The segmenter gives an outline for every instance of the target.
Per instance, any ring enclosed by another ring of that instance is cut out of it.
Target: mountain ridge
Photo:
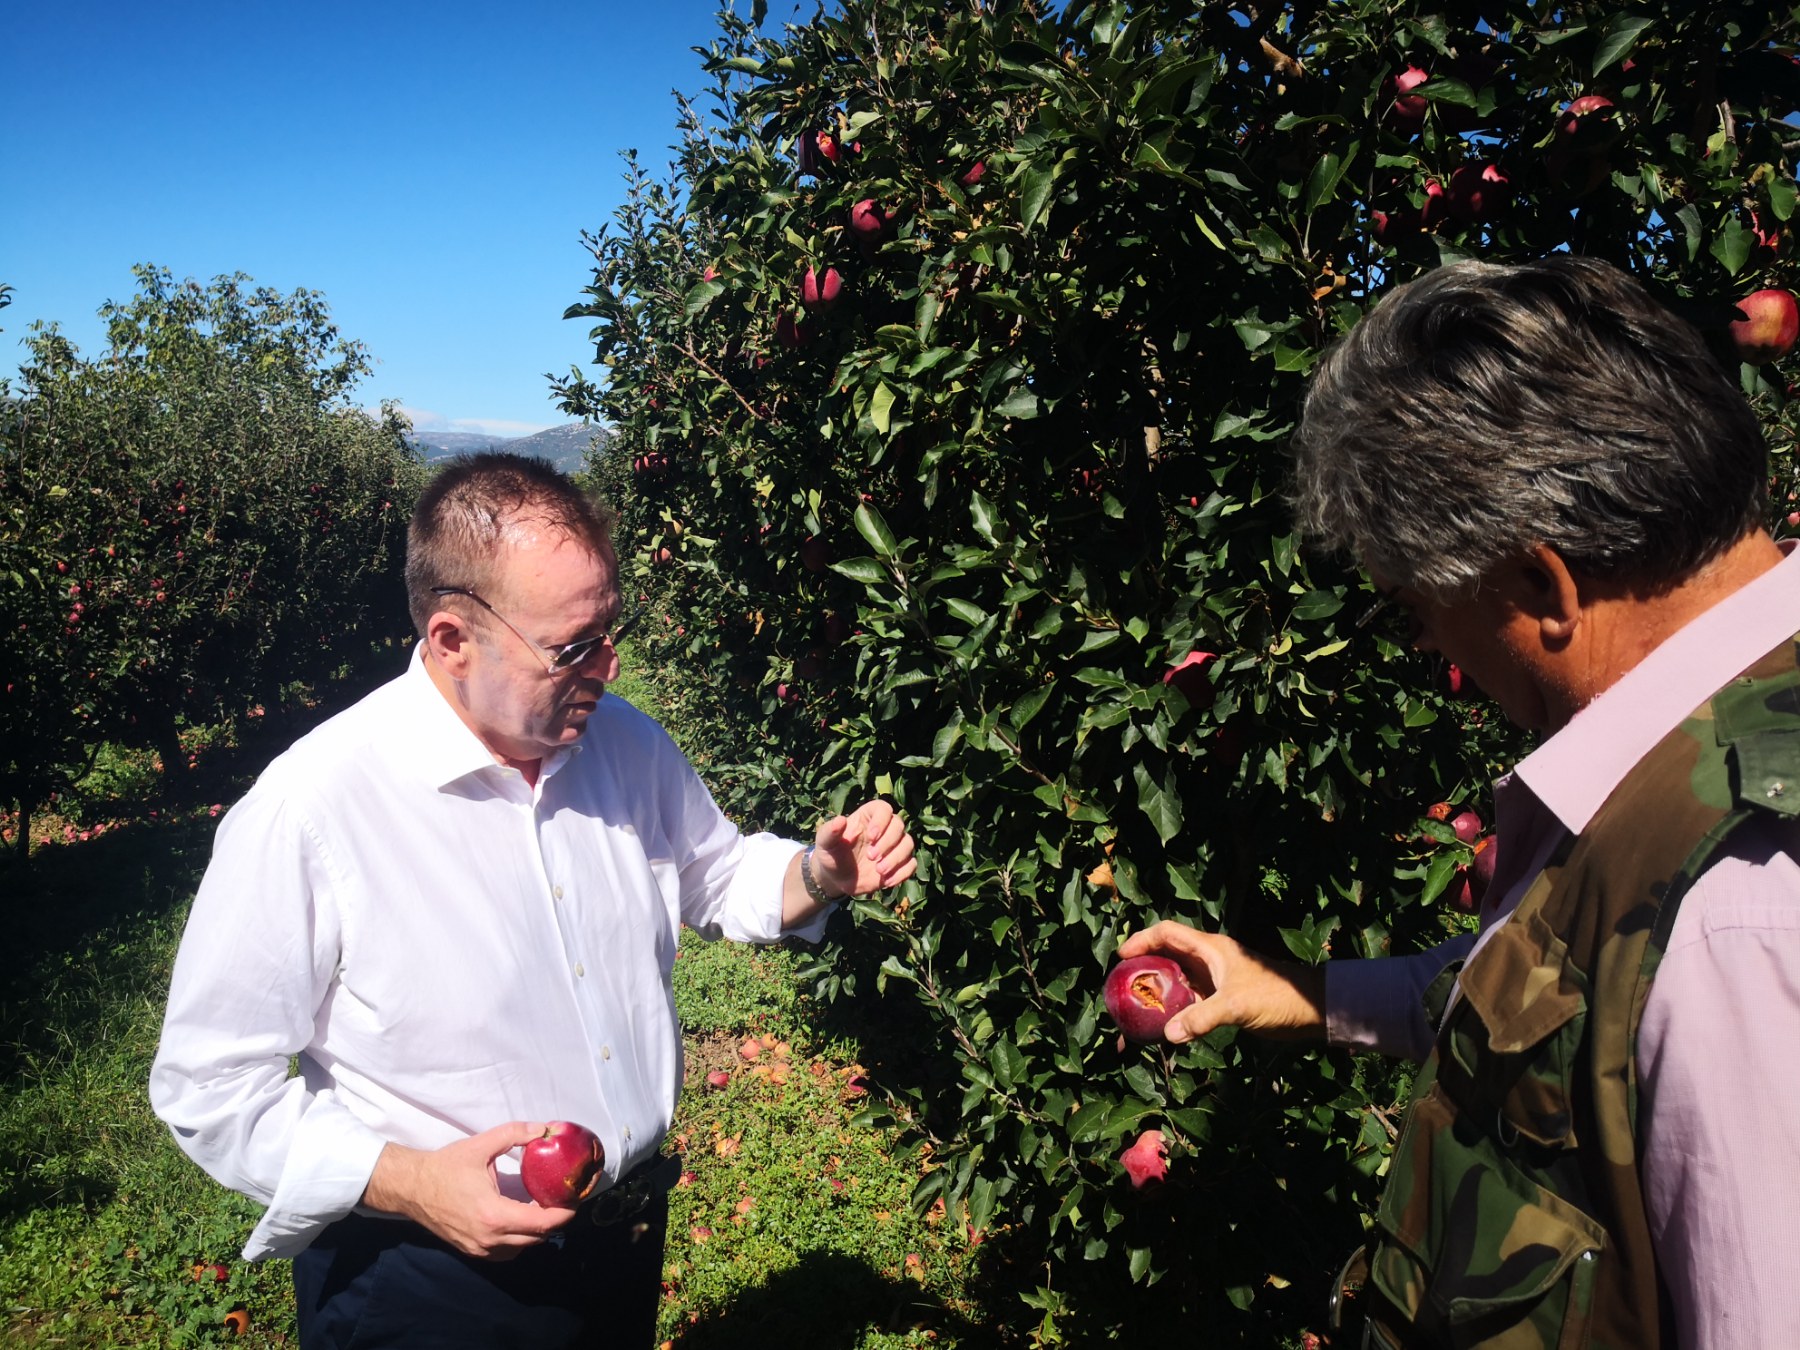
[[[521,437],[510,437],[480,433],[443,431],[414,431],[407,438],[429,466],[458,455],[494,450],[543,458],[564,472],[577,472],[584,468],[590,446],[597,446],[596,455],[603,454],[612,433],[603,426],[587,423],[568,423]]]

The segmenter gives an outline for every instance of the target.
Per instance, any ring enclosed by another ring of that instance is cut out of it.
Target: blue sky
[[[88,354],[101,348],[97,307],[132,293],[131,264],[148,261],[200,279],[238,270],[285,292],[301,286],[324,292],[342,333],[366,342],[377,362],[361,401],[399,400],[422,428],[527,431],[560,421],[542,375],[591,360],[584,321],[560,318],[591,276],[579,234],[606,221],[621,199],[621,149],[632,147],[659,173],[676,138],[675,88],[697,96],[707,84],[692,48],[712,41],[719,0],[467,3],[463,0],[269,3],[205,0],[54,0],[8,6],[0,24],[0,281],[14,286],[13,305],[0,313],[0,374],[15,371],[29,322],[53,319]],[[810,19],[815,7],[774,0],[770,23]]]

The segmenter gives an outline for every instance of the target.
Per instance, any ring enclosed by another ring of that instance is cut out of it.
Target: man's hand
[[[898,885],[916,872],[915,843],[890,803],[877,799],[864,804],[847,816],[838,816],[824,822],[816,829],[812,865],[815,877],[828,892],[843,895],[859,895]]]
[[[380,1154],[362,1200],[373,1209],[408,1216],[468,1256],[507,1260],[574,1218],[575,1210],[550,1209],[508,1199],[499,1192],[494,1166],[495,1158],[544,1134],[544,1123],[511,1122],[435,1150],[416,1150],[389,1142]]]
[[[1163,1033],[1169,1042],[1180,1043],[1203,1036],[1222,1025],[1233,1025],[1276,1039],[1320,1038],[1325,1031],[1324,969],[1290,962],[1269,962],[1226,936],[1203,932],[1166,920],[1128,938],[1118,950],[1120,959],[1155,953],[1168,956],[1182,966],[1199,1000],[1169,1020]]]

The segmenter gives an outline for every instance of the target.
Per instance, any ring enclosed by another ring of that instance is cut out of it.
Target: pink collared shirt
[[[1800,1327],[1800,1080],[1795,1071],[1800,1029],[1800,826],[1766,823],[1741,830],[1683,899],[1666,953],[1648,997],[1639,1035],[1641,1173],[1661,1276],[1672,1294],[1680,1346],[1705,1350],[1785,1344]],[[1327,969],[1327,1019],[1331,1042],[1422,1059],[1433,1037],[1419,1003],[1424,987],[1448,961],[1471,954],[1509,915],[1560,839],[1583,830],[1630,768],[1725,682],[1800,629],[1800,549],[1674,634],[1495,785],[1496,830],[1505,843],[1480,930],[1417,956],[1333,963]]]

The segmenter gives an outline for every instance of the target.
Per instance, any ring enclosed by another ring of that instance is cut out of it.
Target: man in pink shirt
[[[1265,959],[1223,936],[1165,922],[1127,940],[1122,956],[1160,950],[1181,960],[1204,997],[1168,1025],[1176,1043],[1225,1025],[1391,1053],[1424,1062],[1366,1268],[1373,1344],[1603,1344],[1744,1347],[1784,1343],[1800,1325],[1800,1089],[1790,1068],[1800,1024],[1800,674],[1800,561],[1765,532],[1767,453],[1755,416],[1694,331],[1605,264],[1565,257],[1515,268],[1463,263],[1431,274],[1389,296],[1320,366],[1296,442],[1298,516],[1315,541],[1359,556],[1387,605],[1410,616],[1410,642],[1458,664],[1518,723],[1548,738],[1495,787],[1500,857],[1476,933],[1414,956],[1307,967]],[[1646,887],[1633,868],[1700,809],[1715,826]]]

